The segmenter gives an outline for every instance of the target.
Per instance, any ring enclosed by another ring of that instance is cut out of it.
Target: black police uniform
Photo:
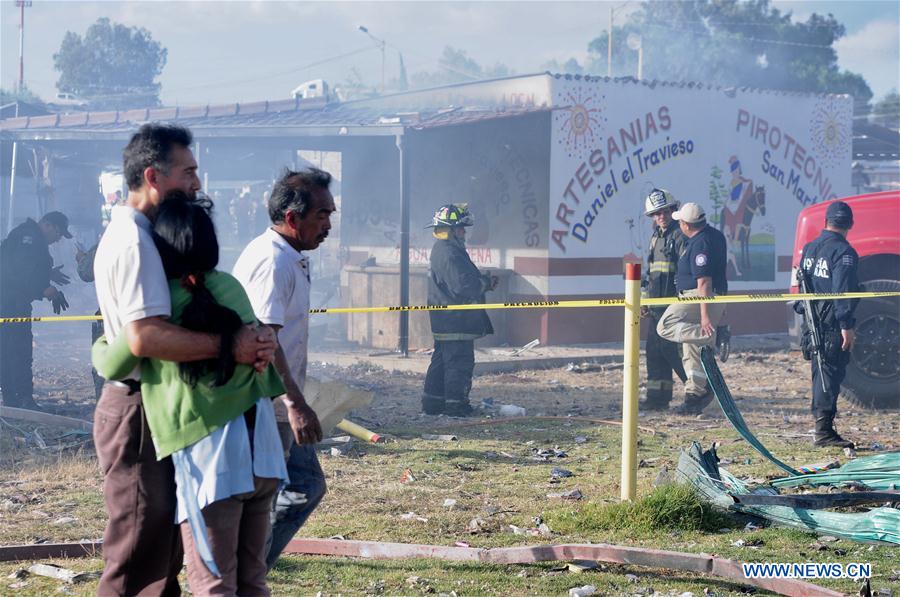
[[[838,394],[850,359],[850,352],[842,350],[843,339],[840,331],[853,329],[855,325],[854,313],[859,299],[843,299],[839,300],[819,300],[811,301],[820,323],[823,368],[820,372],[816,359],[812,359],[812,411],[830,413],[832,419],[836,410]],[[858,254],[842,234],[824,229],[819,236],[804,247],[801,256],[801,266],[811,283],[811,292],[818,293],[854,292],[859,290],[857,273],[858,267]],[[808,336],[804,334],[804,344],[808,343]],[[828,390],[823,389],[822,377]]]
[[[50,285],[50,279],[53,262],[46,239],[38,223],[29,218],[11,231],[7,238],[0,245],[0,311],[3,317],[32,317],[31,301],[43,299],[43,293]],[[0,386],[5,406],[34,408],[32,371],[33,357],[33,337],[31,323],[0,324]]]
[[[716,228],[706,224],[696,235],[686,241],[684,250],[678,261],[676,279],[676,285],[679,292],[697,288],[697,279],[704,277],[711,277],[714,294],[720,295],[727,294],[728,286],[726,275],[727,259],[727,243],[723,234]]]
[[[470,391],[474,366],[474,340],[493,333],[493,327],[485,310],[436,311],[429,311],[435,346],[426,376],[422,402],[424,412],[431,414],[467,415],[471,412],[468,395]],[[439,239],[435,242],[431,252],[428,291],[428,305],[450,305],[482,303],[491,283],[490,276],[481,273],[471,260],[462,242],[452,237],[446,240]]]
[[[672,398],[673,390],[672,374],[674,370],[682,380],[686,380],[677,343],[666,340],[659,336],[656,329],[659,320],[666,308],[665,306],[649,307],[650,323],[646,341],[647,391],[643,408],[656,409],[666,409]],[[673,220],[664,230],[656,226],[650,240],[647,264],[642,285],[643,295],[648,298],[673,297],[677,295],[675,283],[676,266],[685,244],[686,238],[681,231],[678,222]]]
[[[658,326],[662,338],[682,342],[682,360],[687,377],[683,404],[677,410],[682,414],[698,414],[710,403],[713,397],[704,372],[700,356],[702,346],[715,344],[715,334],[710,337],[703,334],[700,323],[701,305],[671,305],[664,314]],[[678,263],[676,275],[676,286],[680,294],[697,289],[697,280],[702,277],[711,277],[712,291],[718,295],[726,294],[728,290],[726,276],[727,251],[725,238],[721,232],[710,225],[706,225],[686,242]],[[719,303],[708,305],[707,309],[713,328],[717,326],[724,312],[724,306]]]

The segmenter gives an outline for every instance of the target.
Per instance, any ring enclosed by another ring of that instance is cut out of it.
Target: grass
[[[524,419],[504,424],[444,427],[449,421],[416,415],[422,376],[368,376],[377,386],[378,401],[357,420],[389,437],[385,445],[356,444],[346,456],[320,456],[330,493],[301,532],[301,536],[449,545],[462,541],[483,548],[561,543],[607,543],[708,554],[744,561],[873,563],[873,586],[900,590],[895,571],[900,569],[900,547],[837,541],[819,550],[813,533],[775,527],[745,532],[746,519],[711,511],[683,486],[653,487],[653,481],[664,467],[674,471],[680,450],[694,440],[707,447],[715,440],[724,467],[740,477],[767,478],[783,474],[760,456],[721,419],[649,415],[639,423],[656,429],[657,434],[640,433],[637,503],[619,504],[620,428],[581,421]],[[659,594],[702,593],[706,588],[718,595],[740,595],[740,584],[702,575],[607,564],[597,570],[574,575],[561,563],[501,566],[421,560],[377,561],[345,558],[284,556],[269,577],[274,595],[356,594],[565,595],[570,587],[592,584],[604,595],[631,594],[651,587]],[[90,446],[59,452],[23,446],[13,431],[3,428],[0,438],[0,545],[100,538],[105,523],[99,468]],[[809,428],[806,369],[776,391],[758,387],[782,382],[769,381],[770,371],[797,366],[784,354],[746,361],[745,374],[730,384],[748,423],[775,455],[792,465],[843,457],[839,450],[812,450],[804,434]],[[532,413],[573,414],[618,419],[616,382],[621,372],[572,373],[553,371],[477,378],[478,395],[523,405]],[[890,445],[900,433],[899,419],[868,412],[851,417],[843,405],[837,427],[845,433]],[[0,563],[0,595],[30,596],[56,594],[61,582],[32,576],[16,581],[5,576],[32,563]],[[514,535],[509,526],[534,527],[538,518],[553,530],[550,538]],[[101,570],[100,559],[76,559],[53,562],[80,572]],[[858,591],[858,584],[844,579],[815,583],[851,593]],[[66,587],[73,596],[95,594],[96,581]],[[546,496],[578,488],[585,498],[574,503]],[[460,441],[446,442],[420,440],[422,433],[454,433]],[[536,461],[537,450],[564,449],[567,457]],[[554,466],[569,469],[574,475],[554,482],[549,473]],[[470,533],[466,527],[474,517],[483,520],[478,533]],[[408,468],[416,479],[409,484],[400,481]],[[77,520],[63,524],[52,523],[66,516]],[[457,500],[453,508],[442,505],[447,498]],[[40,430],[47,440],[55,431]]]
[[[703,503],[693,486],[668,484],[654,488],[650,494],[633,502],[589,503],[579,509],[562,509],[548,511],[547,522],[552,528],[563,534],[578,532],[625,531],[634,536],[657,535],[661,532],[680,531],[700,531],[715,532],[724,527],[733,526],[735,519]]]

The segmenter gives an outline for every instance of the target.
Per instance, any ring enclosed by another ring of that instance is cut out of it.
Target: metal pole
[[[621,479],[621,491],[620,496],[622,501],[630,501],[636,499],[637,469],[637,430],[639,365],[640,331],[640,293],[641,263],[628,263],[625,267],[624,351],[623,386],[623,411]]]
[[[608,45],[608,53],[607,76],[610,77],[612,76],[612,48],[613,26],[613,14],[614,10],[612,6],[610,6],[609,11]]]
[[[20,23],[19,46],[19,71],[18,90],[20,94],[24,88],[24,27],[25,1],[19,2],[20,10]]]
[[[384,94],[385,92],[385,48],[386,42],[382,41],[381,46],[381,75],[382,73],[381,82],[381,93]]]
[[[17,142],[14,141],[12,151],[12,159],[10,179],[10,186],[9,209],[7,215],[7,236],[12,229],[13,225],[14,191],[15,193],[16,164],[17,162]]]
[[[642,81],[643,75],[642,77],[643,63],[643,46],[641,45],[638,49],[638,56],[637,79]]]
[[[397,147],[399,151],[400,173],[400,194],[401,198],[400,215],[400,304],[404,306],[409,306],[409,271],[410,249],[409,237],[410,233],[410,200],[408,154],[408,139],[402,134],[395,137]],[[403,310],[400,314],[399,331],[399,351],[404,357],[408,357],[409,349],[409,312]]]

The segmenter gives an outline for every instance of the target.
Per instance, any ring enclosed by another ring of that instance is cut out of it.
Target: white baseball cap
[[[690,224],[698,223],[705,220],[706,215],[702,207],[695,203],[686,203],[681,206],[681,208],[672,214],[673,219],[683,221]]]

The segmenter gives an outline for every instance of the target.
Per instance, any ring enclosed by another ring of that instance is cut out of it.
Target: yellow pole
[[[636,496],[637,470],[637,430],[639,366],[640,328],[640,289],[641,267],[640,263],[626,263],[625,275],[624,346],[622,452],[621,477],[621,501],[633,501]]]
[[[377,434],[361,426],[346,419],[343,419],[335,426],[339,429],[361,440],[373,443],[378,443],[382,438]]]

